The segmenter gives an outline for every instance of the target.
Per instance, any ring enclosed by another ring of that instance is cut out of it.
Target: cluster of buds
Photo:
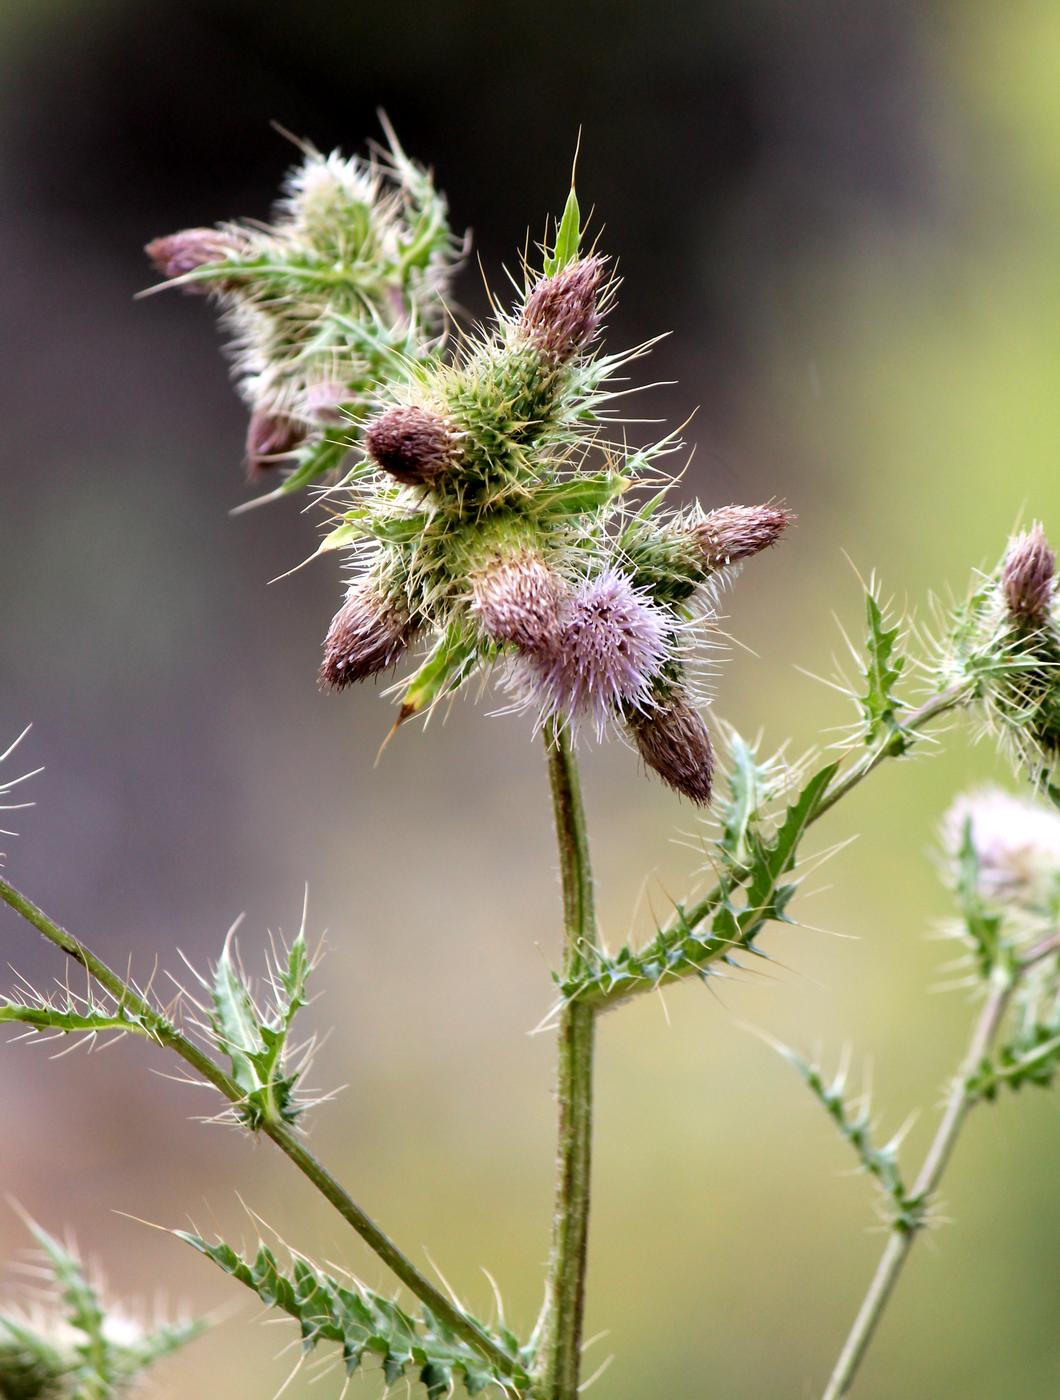
[[[605,257],[580,251],[580,216],[573,190],[540,277],[530,273],[516,306],[444,355],[436,341],[454,249],[440,195],[393,141],[388,166],[306,152],[270,227],[224,225],[157,240],[147,250],[160,271],[177,284],[214,292],[235,338],[237,375],[252,413],[246,454],[253,471],[297,455],[292,490],[339,461],[355,434],[363,455],[340,483],[347,500],[326,548],[348,547],[355,577],[325,637],[321,684],[335,690],[389,669],[422,637],[427,655],[401,688],[400,720],[424,711],[480,669],[503,661],[510,687],[538,721],[623,731],[649,768],[695,803],[710,800],[714,752],[688,671],[696,627],[709,613],[716,579],[777,541],[793,517],[776,504],[673,511],[663,505],[664,492],[634,515],[625,504],[630,490],[659,483],[658,458],[676,446],[672,436],[631,454],[615,447],[611,402],[627,390],[621,371],[646,348],[605,355],[597,342],[616,287]],[[337,440],[334,427],[345,422],[350,434]]]
[[[458,249],[449,231],[445,204],[426,173],[408,159],[392,134],[389,153],[380,161],[322,154],[306,144],[302,162],[289,173],[271,225],[230,223],[211,228],[193,228],[151,241],[145,252],[166,283],[193,292],[209,292],[218,300],[231,342],[235,379],[250,414],[246,440],[246,466],[251,480],[285,464],[295,466],[283,489],[297,489],[328,473],[334,475],[357,438],[359,423],[371,410],[373,385],[409,374],[437,350],[445,303]]]
[[[627,357],[598,355],[593,348],[612,290],[602,256],[573,258],[527,286],[520,304],[452,363],[429,370],[364,427],[363,446],[376,473],[357,484],[356,505],[338,526],[361,532],[370,542],[355,546],[355,559],[370,559],[366,581],[356,583],[325,638],[322,682],[330,688],[381,668],[421,629],[437,638],[423,665],[404,689],[402,717],[457,687],[478,664],[508,658],[508,677],[519,701],[538,716],[602,732],[612,726],[623,729],[648,767],[697,804],[709,801],[714,767],[713,747],[687,675],[688,633],[709,601],[711,580],[776,542],[793,517],[776,505],[627,517],[620,499],[638,481],[633,457],[596,474],[584,468],[598,437],[610,379]]]
[[[1025,772],[1046,791],[1055,792],[1055,776],[1060,757],[1060,606],[1057,595],[1056,558],[1041,525],[1037,523],[1012,538],[996,571],[978,583],[967,600],[957,611],[944,664],[945,678],[967,686],[977,702],[987,728],[1006,743]]]

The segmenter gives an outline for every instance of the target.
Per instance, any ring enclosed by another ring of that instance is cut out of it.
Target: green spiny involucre
[[[442,355],[433,342],[364,364],[363,341],[348,333],[350,322],[369,323],[390,350],[394,336],[438,326],[452,243],[443,219],[435,221],[433,243],[420,236],[416,277],[399,280],[400,250],[410,237],[409,210],[445,209],[421,173],[402,154],[394,157],[399,189],[386,194],[379,169],[311,152],[291,178],[276,227],[262,236],[235,225],[189,232],[150,246],[156,264],[177,275],[208,278],[236,331],[241,381],[264,439],[277,419],[311,432],[310,388],[338,382],[346,391],[332,401],[356,430],[363,457],[328,493],[328,504],[347,498],[326,548],[348,547],[353,577],[325,638],[321,684],[335,690],[387,670],[420,640],[426,656],[402,689],[399,721],[426,710],[481,669],[500,663],[510,692],[538,721],[624,731],[646,764],[677,790],[700,804],[710,799],[714,760],[691,672],[698,626],[710,614],[716,580],[742,561],[776,542],[793,517],[776,505],[674,512],[663,505],[673,480],[660,477],[656,460],[677,445],[672,436],[633,453],[617,440],[612,410],[618,373],[647,347],[607,356],[597,340],[617,286],[603,255],[580,253],[579,212],[573,191],[540,275],[528,268],[516,305]],[[629,490],[649,486],[656,492],[638,511],[627,505]],[[353,282],[345,272],[356,255],[363,270]],[[295,298],[290,287],[306,274],[306,289]]]

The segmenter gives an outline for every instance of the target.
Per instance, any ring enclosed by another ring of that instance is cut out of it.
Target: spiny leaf
[[[776,1045],[778,1050],[794,1067],[841,1134],[854,1150],[863,1170],[873,1177],[886,1198],[895,1228],[904,1231],[916,1229],[923,1223],[924,1201],[911,1194],[906,1187],[898,1164],[897,1143],[893,1140],[881,1147],[874,1143],[871,1130],[870,1107],[867,1094],[855,1103],[844,1100],[845,1072],[840,1070],[830,1083],[826,1083],[821,1067],[804,1059],[788,1046]]]
[[[577,258],[581,235],[580,217],[580,209],[575,189],[572,183],[562,217],[558,224],[552,253],[544,258],[544,269],[546,276],[554,276]]]
[[[900,629],[898,624],[888,628],[874,590],[871,586],[866,592],[867,654],[864,666],[865,692],[858,698],[865,718],[864,739],[869,745],[886,733],[894,734],[895,753],[902,753],[907,742],[897,722],[897,712],[901,703],[894,697],[894,689],[905,667],[905,658],[894,654]]]
[[[352,1374],[365,1358],[379,1358],[388,1384],[411,1372],[433,1397],[451,1393],[458,1379],[471,1396],[492,1385],[506,1392],[525,1389],[529,1379],[521,1363],[508,1375],[497,1372],[490,1363],[425,1309],[417,1317],[356,1282],[348,1287],[299,1257],[285,1271],[271,1250],[262,1244],[253,1259],[245,1258],[222,1241],[211,1244],[196,1235],[177,1230],[176,1235],[256,1294],[265,1306],[285,1312],[297,1322],[307,1352],[322,1342],[340,1345],[347,1374]]]

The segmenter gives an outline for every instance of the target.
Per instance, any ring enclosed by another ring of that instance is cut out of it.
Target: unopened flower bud
[[[216,229],[206,228],[192,228],[170,235],[157,238],[146,245],[145,252],[157,272],[166,279],[178,278],[202,266],[222,262],[233,253],[240,250],[235,238]],[[186,291],[204,293],[211,289],[211,283],[204,281],[186,284]],[[224,285],[221,279],[212,286]]]
[[[534,654],[551,652],[557,646],[566,589],[562,579],[535,554],[527,551],[510,558],[494,560],[471,577],[472,607],[485,633],[496,642],[514,644],[521,650]]]
[[[1002,567],[1001,583],[1007,609],[1015,620],[1039,626],[1048,619],[1055,583],[1056,557],[1048,542],[1041,525],[1036,522],[1029,531],[1020,533],[1011,542]]]
[[[642,706],[667,655],[668,622],[665,614],[638,590],[626,575],[611,567],[583,583],[565,606],[554,644],[533,658],[531,696],[551,712],[590,719],[597,733],[602,733],[618,707]]]
[[[667,785],[697,804],[708,805],[711,799],[714,769],[714,751],[708,730],[700,713],[687,697],[679,692],[674,692],[655,708],[631,712],[627,719],[627,728],[642,759]]]
[[[322,688],[340,689],[378,673],[396,662],[406,647],[412,628],[407,610],[402,603],[382,596],[374,579],[363,579],[354,583],[349,590],[345,601],[333,619],[324,642],[324,659],[319,673]]]
[[[782,507],[770,505],[743,506],[732,505],[711,511],[694,525],[693,532],[706,564],[710,569],[720,569],[756,554],[776,543],[785,530],[797,517]]]
[[[532,340],[551,358],[562,363],[571,359],[593,338],[599,326],[598,297],[605,268],[600,258],[592,256],[572,263],[554,275],[538,282],[527,300],[522,319],[522,326]]]
[[[364,446],[378,466],[406,485],[427,485],[452,468],[455,461],[455,443],[452,429],[444,419],[427,409],[411,405],[391,408],[369,425],[364,434]]]
[[[277,459],[290,455],[298,446],[306,435],[304,426],[288,415],[275,413],[261,408],[252,413],[248,424],[245,449],[248,476],[252,478],[264,471],[277,465]]]

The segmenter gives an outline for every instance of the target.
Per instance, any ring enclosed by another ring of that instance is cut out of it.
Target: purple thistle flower
[[[320,672],[321,687],[327,689],[340,689],[378,673],[395,663],[403,652],[414,628],[403,605],[381,595],[374,580],[362,579],[351,585],[344,603],[333,619],[324,642],[324,658]]]
[[[513,643],[522,651],[535,655],[554,651],[558,643],[562,611],[567,591],[563,580],[538,556],[528,551],[511,558],[495,560],[471,577],[472,608],[487,636],[498,643]]]
[[[245,443],[245,456],[248,479],[254,480],[263,472],[277,465],[277,459],[290,455],[298,446],[305,436],[305,427],[286,414],[276,413],[263,408],[253,410],[248,425]]]
[[[1015,620],[1039,626],[1048,619],[1054,584],[1056,557],[1050,546],[1040,523],[1035,522],[1029,531],[1020,533],[1011,541],[1002,567],[1001,582],[1007,609]]]
[[[784,531],[796,519],[795,514],[782,507],[765,504],[753,506],[732,505],[710,511],[693,526],[694,537],[708,567],[712,569],[720,569],[754,555],[776,543]]]
[[[571,264],[553,276],[541,279],[529,295],[523,312],[521,325],[533,341],[550,357],[561,363],[568,361],[592,339],[599,327],[598,297],[604,269],[602,258],[591,256]]]
[[[530,659],[530,700],[547,711],[590,720],[599,737],[618,707],[637,709],[648,703],[653,680],[666,659],[669,625],[666,615],[632,584],[628,576],[611,567],[582,583],[569,600],[560,617],[560,624],[552,644]]]
[[[390,408],[366,428],[364,436],[365,448],[378,466],[406,485],[430,485],[433,480],[453,467],[456,453],[452,430],[447,422],[437,414],[420,406],[410,405]]]
[[[675,691],[655,708],[630,715],[626,726],[643,761],[670,787],[701,806],[709,804],[712,792],[714,768],[714,754],[712,742],[704,720],[690,699],[680,691]]]
[[[215,229],[205,227],[188,229],[174,234],[157,238],[148,243],[144,250],[156,271],[167,280],[180,277],[204,265],[223,262],[230,255],[241,251],[237,240]],[[185,290],[201,295],[210,290],[212,284],[205,282],[187,283]],[[212,285],[214,289],[225,284],[222,280]]]

